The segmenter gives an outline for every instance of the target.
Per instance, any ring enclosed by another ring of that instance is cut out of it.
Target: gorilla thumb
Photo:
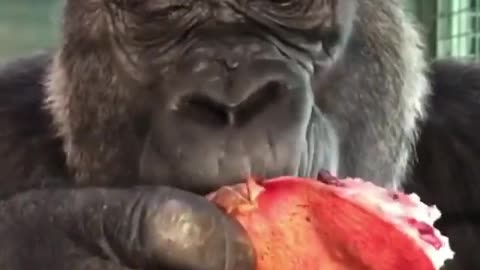
[[[141,187],[134,189],[119,189],[87,188],[74,190],[34,191],[25,193],[9,200],[9,205],[23,208],[10,210],[24,213],[31,220],[46,222],[68,235],[70,239],[94,256],[98,256],[130,268],[139,269],[219,270],[254,270],[254,257],[251,245],[240,225],[229,218],[203,197],[179,190],[165,187]]]

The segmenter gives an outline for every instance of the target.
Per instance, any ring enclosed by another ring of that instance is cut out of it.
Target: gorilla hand
[[[18,270],[37,269],[62,270],[66,269],[79,270],[88,270],[167,269],[196,270],[253,270],[254,257],[250,243],[240,225],[223,214],[212,204],[200,196],[167,187],[151,188],[140,187],[126,190],[114,189],[88,188],[73,190],[37,191],[26,192],[2,203],[0,210],[0,251],[0,269]]]

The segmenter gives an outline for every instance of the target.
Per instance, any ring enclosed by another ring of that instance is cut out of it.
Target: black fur
[[[430,74],[430,80],[434,90],[428,108],[428,121],[422,125],[420,138],[417,148],[417,160],[413,172],[413,177],[406,186],[409,191],[417,192],[422,199],[431,204],[436,204],[442,212],[442,217],[437,224],[441,230],[451,238],[452,249],[456,250],[457,262],[452,264],[452,269],[480,269],[480,260],[476,251],[480,249],[480,101],[480,65],[475,63],[464,63],[453,61],[444,60],[435,62],[432,66]]]
[[[44,109],[45,92],[44,83],[48,65],[51,63],[51,53],[43,53],[30,57],[23,58],[4,65],[0,67],[0,124],[3,128],[0,132],[0,154],[3,158],[0,164],[0,197],[5,198],[15,193],[33,188],[41,188],[53,186],[63,186],[68,178],[66,174],[65,159],[61,146],[61,141],[54,133],[51,116]]]

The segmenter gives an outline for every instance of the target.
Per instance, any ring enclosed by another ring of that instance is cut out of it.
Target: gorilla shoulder
[[[426,202],[437,205],[442,212],[442,217],[437,224],[441,230],[451,238],[451,244],[456,253],[456,260],[448,263],[447,269],[478,269],[480,261],[475,251],[479,249],[480,227],[478,222],[480,215],[480,151],[480,64],[469,64],[446,60],[434,62],[431,68],[430,79],[433,89],[428,110],[428,118],[422,125],[416,153],[416,158],[413,169],[413,176],[407,185],[407,190],[418,193]]]
[[[51,56],[49,52],[45,52],[22,58],[0,65],[0,154],[2,158],[0,165],[0,198],[16,193],[24,189],[43,187],[53,185],[58,187],[61,183],[54,179],[65,173],[64,160],[59,139],[54,136],[51,118],[43,108],[44,98],[45,98],[43,82],[48,66],[51,61]]]
[[[480,64],[469,64],[443,60],[433,63],[430,74],[430,79],[433,90],[428,109],[428,118],[421,126],[419,141],[417,145],[417,158],[414,170],[415,180],[409,183],[429,201],[438,204],[448,216],[449,212],[467,211],[473,213],[480,210],[480,199],[475,194],[475,189],[480,192],[480,186],[473,180],[480,177],[480,122]]]

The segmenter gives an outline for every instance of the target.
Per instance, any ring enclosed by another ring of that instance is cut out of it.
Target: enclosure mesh
[[[442,58],[447,57],[457,57],[469,60],[480,59],[480,0],[437,0],[436,9],[437,18],[436,25],[436,57]]]

